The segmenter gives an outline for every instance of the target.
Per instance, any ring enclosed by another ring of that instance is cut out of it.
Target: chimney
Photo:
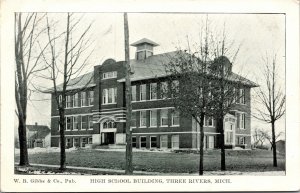
[[[144,38],[136,42],[130,45],[136,47],[136,55],[135,59],[138,60],[143,60],[153,55],[153,47],[158,46],[160,45],[146,38]]]

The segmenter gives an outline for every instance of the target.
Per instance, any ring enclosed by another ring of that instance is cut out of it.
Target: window
[[[94,116],[90,115],[88,117],[89,125],[88,123],[88,127],[91,131],[93,128],[93,117]]]
[[[88,139],[88,144],[92,144],[93,143],[93,139],[94,138],[90,137]]]
[[[72,128],[72,117],[66,117],[66,130],[71,130]]]
[[[140,137],[140,148],[146,148],[146,137]]]
[[[80,125],[79,122],[79,116],[74,116],[73,119],[73,130],[78,130]]]
[[[142,84],[141,86],[140,84],[140,101],[142,101],[146,100],[146,84]]]
[[[226,139],[225,140],[226,145],[227,144],[231,144],[233,141],[233,132],[231,131],[226,131],[225,134]]]
[[[71,99],[71,95],[67,95],[66,98],[66,108],[71,108],[72,106]]]
[[[154,100],[157,99],[157,83],[151,83],[150,86],[150,100]]]
[[[179,149],[179,135],[172,135],[171,139],[172,143],[172,149]]]
[[[174,110],[172,113],[172,126],[179,126],[179,111]]]
[[[240,100],[239,100],[241,104],[245,104],[245,90],[243,89],[238,90],[240,91],[239,95],[240,99],[239,97]]]
[[[86,106],[86,92],[81,92],[81,106]]]
[[[108,120],[103,123],[103,128],[106,129],[116,128],[116,126],[115,122],[111,120]]]
[[[132,101],[136,101],[136,86],[134,85],[135,86],[131,86],[131,99]]]
[[[244,145],[245,143],[245,137],[240,137],[239,140],[239,144]]]
[[[146,127],[146,111],[140,111],[140,127]]]
[[[71,142],[71,138],[67,138],[66,141],[66,148],[68,148],[72,147]]]
[[[103,73],[103,78],[101,79],[106,79],[117,78],[117,71],[113,71],[109,72]]]
[[[79,138],[73,138],[74,146],[75,147],[79,147]]]
[[[211,117],[205,116],[204,119],[204,126],[211,127],[213,127],[214,122],[213,124],[214,120],[213,122],[213,117]]]
[[[63,103],[62,102],[62,95],[59,95],[59,104]]]
[[[136,111],[134,111],[133,113],[132,111],[131,118],[131,125],[129,125],[133,128],[136,128]]]
[[[94,101],[94,91],[89,91],[88,101],[88,105],[91,106],[93,105]]]
[[[240,129],[245,129],[245,114],[244,113],[240,113]]]
[[[81,138],[81,147],[85,147],[85,146],[87,143],[87,138]]]
[[[73,107],[78,107],[79,106],[78,99],[78,93],[75,93],[73,96]]]
[[[166,82],[161,82],[160,95],[162,96],[159,98],[164,99],[168,98],[168,83]]]
[[[173,80],[171,84],[171,90],[172,98],[178,96],[179,90],[179,81],[177,80]]]
[[[168,136],[166,135],[161,135],[160,138],[160,148],[168,148]]]
[[[238,104],[240,101],[240,94],[239,89],[235,89],[235,102]]]
[[[81,129],[83,130],[87,129],[87,122],[88,116],[84,115],[86,116],[81,116]]]
[[[136,141],[136,137],[132,137],[132,147],[135,148],[136,148],[137,142]]]
[[[115,104],[117,99],[117,88],[111,88],[107,89],[103,89],[102,98],[102,103],[105,104]]]
[[[157,110],[150,110],[150,127],[156,127],[157,125]]]
[[[168,109],[161,109],[160,113],[161,119],[161,126],[168,126]]]
[[[150,148],[157,148],[157,137],[155,136],[151,136],[150,139]]]

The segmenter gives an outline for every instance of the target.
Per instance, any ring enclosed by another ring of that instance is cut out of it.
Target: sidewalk
[[[278,171],[256,172],[251,172],[229,171],[204,171],[204,176],[212,176],[237,175],[258,176],[281,176],[285,175],[285,171]],[[67,166],[67,169],[78,170],[78,173],[75,172],[68,172],[63,174],[79,174],[77,173],[83,174],[79,171],[89,171],[102,172],[106,174],[119,175],[125,175],[125,170],[112,169],[100,168],[76,167],[78,166]],[[164,173],[156,172],[138,171],[134,171],[133,174],[136,175],[149,175],[170,176],[198,176],[198,173]],[[57,165],[37,164],[29,164],[32,166],[44,167],[53,168],[58,168],[61,166]],[[57,174],[53,172],[43,173],[42,172],[42,170],[36,170],[38,171],[31,173],[33,174],[50,174],[48,175]],[[17,170],[18,171],[25,172],[29,169],[27,168],[21,167],[19,166],[15,166]],[[14,163],[17,164],[19,163]]]

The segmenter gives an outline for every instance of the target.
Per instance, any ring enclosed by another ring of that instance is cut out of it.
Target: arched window
[[[103,128],[116,128],[116,123],[112,120],[106,120],[103,124]]]

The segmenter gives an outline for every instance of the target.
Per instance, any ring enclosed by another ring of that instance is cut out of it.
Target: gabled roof
[[[48,126],[44,125],[27,125],[26,128],[31,132],[35,132],[37,133],[37,137],[40,138],[45,138],[50,132],[50,128]]]
[[[68,90],[80,89],[85,87],[87,88],[91,87],[96,86],[95,82],[94,81],[94,71],[87,73],[83,75],[82,75],[70,80],[68,84],[67,89]],[[59,84],[58,86],[57,84],[57,91],[62,91],[63,84]],[[54,89],[53,87],[45,91],[46,92],[50,93],[54,91]]]
[[[154,46],[156,46],[160,45],[156,43],[151,40],[147,39],[148,38],[144,38],[131,44],[129,45],[134,46],[138,46],[140,44],[146,43],[150,44]]]
[[[173,58],[177,56],[179,51],[172,51],[174,52],[170,52],[151,56],[143,60],[130,60],[131,71],[133,72],[131,75],[131,81],[145,80],[147,79],[163,77],[168,76],[167,71],[166,73],[165,65],[169,63],[172,59]],[[237,74],[232,72],[230,77],[226,77],[233,81],[236,80],[240,81],[244,84],[253,87],[259,86],[257,84]],[[120,82],[125,82],[125,78],[117,80]]]

